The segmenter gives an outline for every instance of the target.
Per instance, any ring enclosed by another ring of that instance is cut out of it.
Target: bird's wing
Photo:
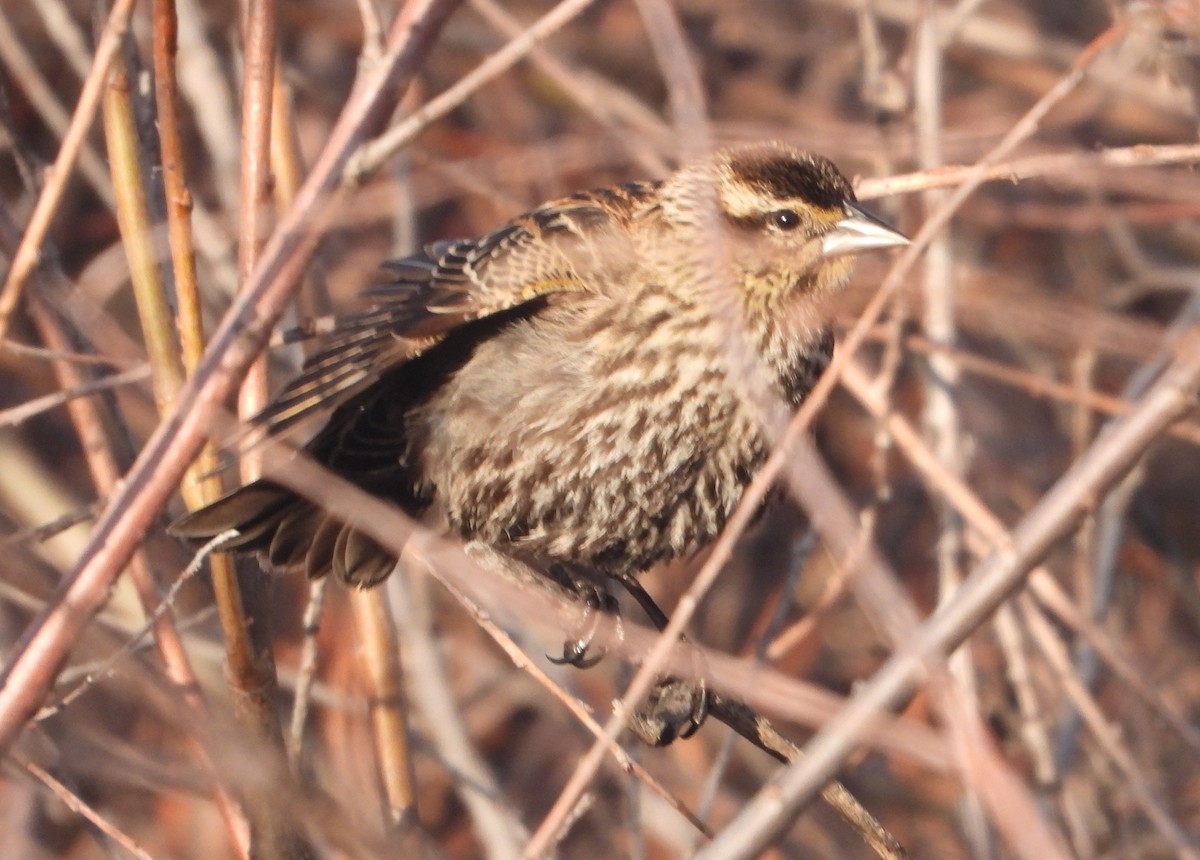
[[[445,241],[427,246],[420,254],[383,264],[392,279],[363,293],[372,306],[338,321],[327,346],[308,360],[303,371],[257,419],[257,426],[272,434],[313,413],[338,406],[380,374],[423,353],[459,326],[551,297],[567,297],[595,289],[597,284],[619,281],[621,272],[634,264],[626,226],[633,213],[644,209],[656,185],[637,183],[578,194],[545,205],[480,238]]]

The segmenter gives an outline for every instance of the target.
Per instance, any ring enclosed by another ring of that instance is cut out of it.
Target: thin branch
[[[178,482],[219,415],[225,399],[265,343],[317,241],[317,215],[329,213],[329,193],[335,188],[348,156],[369,129],[386,117],[395,94],[415,71],[440,27],[457,4],[454,0],[411,0],[393,26],[384,60],[357,86],[296,202],[277,227],[247,288],[226,314],[197,371],[182,390],[180,400],[163,419],[99,521],[78,566],[65,578],[60,597],[35,620],[9,652],[0,680],[0,749],[7,749],[44,698],[61,663],[92,615],[103,603],[111,583]]]
[[[23,285],[37,264],[40,249],[68,182],[102,96],[110,64],[120,48],[121,40],[128,25],[133,0],[116,0],[100,36],[90,74],[84,83],[80,98],[52,168],[47,172],[44,185],[0,292],[0,341],[6,340],[11,316],[19,304]]]
[[[150,369],[148,364],[122,372],[111,374],[105,377],[83,381],[56,392],[32,399],[18,406],[0,410],[0,426],[16,426],[36,416],[68,403],[73,399],[90,396],[101,392],[114,390],[119,387],[144,381],[149,377]]]
[[[101,815],[91,806],[48,772],[31,761],[21,761],[21,765],[59,799],[66,807],[86,820],[101,833],[137,860],[153,860],[152,855],[134,841],[130,836],[119,829]]]
[[[554,8],[453,85],[374,140],[364,143],[352,157],[345,171],[345,182],[355,185],[390,157],[408,144],[433,121],[444,116],[456,108],[475,92],[522,60],[535,46],[574,19],[596,0],[562,0]]]
[[[382,785],[388,827],[398,826],[415,814],[415,792],[404,697],[404,687],[397,634],[383,588],[356,589],[350,596],[359,648],[359,666],[363,673],[376,766]]]

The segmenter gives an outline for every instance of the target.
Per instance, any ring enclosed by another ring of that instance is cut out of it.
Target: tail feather
[[[310,580],[318,579],[334,570],[336,542],[344,529],[343,524],[327,516],[317,527],[312,535],[312,540],[304,560],[304,572]],[[335,572],[335,576],[342,575]]]
[[[296,570],[304,566],[314,531],[324,521],[329,520],[323,512],[301,499],[297,499],[278,520],[265,552],[267,563],[271,568],[284,571]]]
[[[344,581],[362,588],[367,588],[385,579],[397,563],[394,554],[380,546],[376,541],[363,533],[345,526],[341,531],[336,542],[333,569]]]
[[[207,541],[231,530],[238,534],[222,543],[220,549],[247,552],[259,551],[269,568],[281,571],[303,570],[311,580],[331,574],[350,584],[367,588],[385,578],[395,564],[395,556],[372,539],[282,486],[266,480],[259,480],[239,489],[196,511],[183,516],[168,527],[170,534],[193,541]]]
[[[224,548],[249,550],[261,548],[271,539],[276,526],[296,499],[293,493],[270,481],[260,480],[244,486],[205,506],[178,519],[168,527],[168,532],[175,536],[195,541],[206,541],[230,530],[238,531],[238,536],[223,544]]]

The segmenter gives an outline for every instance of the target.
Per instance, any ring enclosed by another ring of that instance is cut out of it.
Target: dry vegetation
[[[647,587],[672,615],[699,599],[688,629],[714,685],[745,697],[811,753],[769,789],[800,806],[833,769],[915,858],[1155,858],[1200,855],[1200,415],[1190,406],[1200,376],[1200,8],[1192,0],[598,0],[560,6],[519,0],[281,2],[275,10],[228,0],[136,4],[125,43],[101,36],[82,0],[0,6],[0,641],[8,658],[0,691],[0,840],[4,857],[845,857],[876,855],[820,800],[762,824],[764,789],[784,768],[712,720],[693,739],[649,751],[595,740],[614,698],[627,694],[628,666],[615,654],[587,673],[553,667],[542,657],[557,650],[560,629],[537,596],[515,591],[420,532],[409,543],[414,562],[384,588],[356,595],[332,584],[307,617],[308,584],[221,566],[185,583],[148,634],[143,619],[188,562],[184,548],[162,533],[182,509],[179,476],[205,434],[231,435],[230,397],[269,330],[277,331],[268,369],[242,391],[242,414],[277,388],[311,346],[282,335],[352,306],[379,263],[424,241],[479,233],[534,203],[576,188],[659,174],[710,142],[779,138],[831,156],[858,181],[861,198],[918,241],[911,253],[866,259],[838,309],[839,364],[787,435],[794,453],[771,463],[791,495],[729,547],[647,575]],[[397,542],[409,526],[264,451],[268,468],[375,519]],[[181,390],[182,369],[199,358],[187,309],[196,292],[216,356]],[[191,194],[197,277],[187,274],[186,230],[168,236],[167,213]],[[172,65],[162,37],[172,8],[180,14],[176,82],[150,71]],[[632,608],[622,651],[639,658],[650,648]],[[425,42],[391,23],[400,10],[420,23]],[[872,706],[901,716],[869,731]],[[243,310],[218,326],[240,282]],[[131,5],[97,2],[99,24]],[[123,78],[105,78],[94,57],[123,67]],[[213,487],[187,480],[194,506]],[[806,425],[823,457],[795,441]],[[396,139],[359,148],[390,124]],[[966,640],[949,662],[927,655]],[[711,841],[672,804],[704,820]]]

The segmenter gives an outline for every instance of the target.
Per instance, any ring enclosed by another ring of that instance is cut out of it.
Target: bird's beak
[[[908,245],[910,240],[883,222],[854,204],[845,204],[846,217],[836,223],[831,231],[822,236],[822,256],[827,259],[858,253],[869,250]]]

